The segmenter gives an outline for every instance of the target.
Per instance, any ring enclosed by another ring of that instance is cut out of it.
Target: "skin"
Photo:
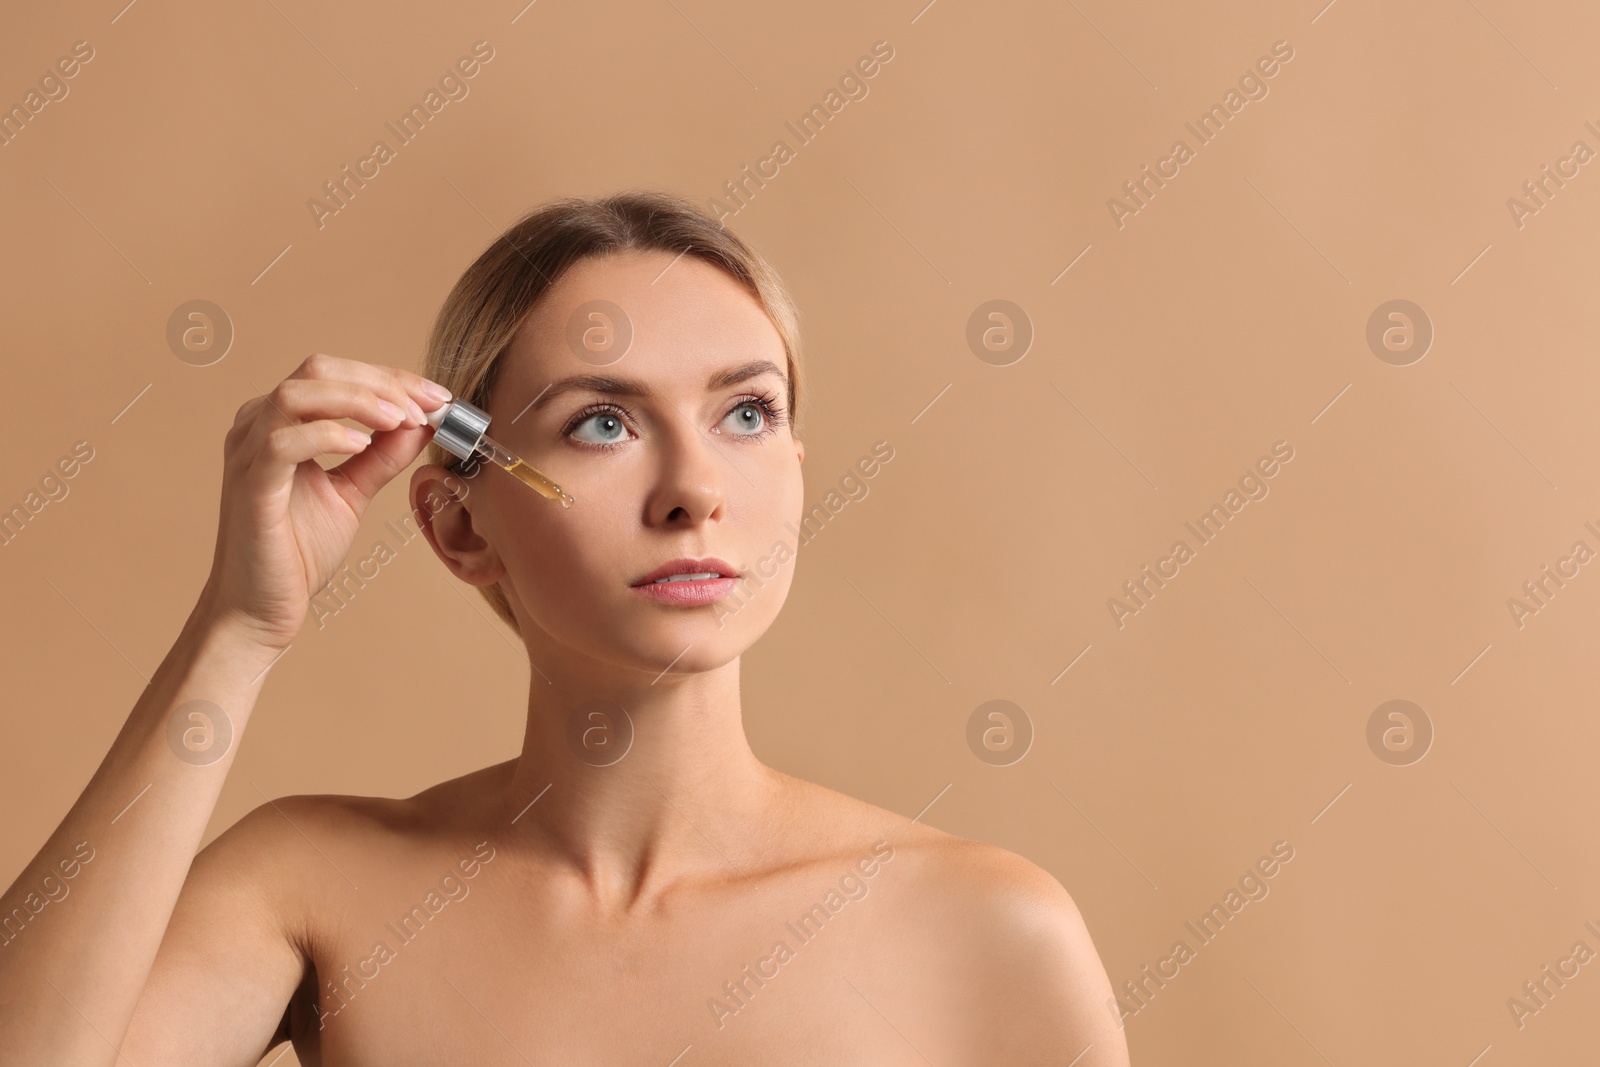
[[[456,579],[506,589],[531,665],[524,746],[516,757],[403,799],[302,795],[265,802],[193,857],[232,754],[201,768],[181,764],[158,739],[179,700],[214,693],[242,732],[259,685],[245,686],[298,632],[306,600],[342,563],[366,499],[417,456],[430,434],[419,414],[382,415],[375,399],[437,407],[408,372],[323,358],[275,396],[284,417],[246,404],[231,443],[241,457],[275,429],[352,416],[379,431],[332,479],[304,470],[288,443],[272,475],[226,481],[217,566],[181,639],[80,802],[13,888],[13,894],[82,836],[103,841],[70,906],[0,953],[0,1027],[19,1039],[0,1062],[113,1063],[115,1043],[133,1064],[253,1064],[287,1038],[304,1065],[651,1063],[746,1064],[1126,1065],[1127,1053],[1106,975],[1076,906],[1055,878],[1012,852],[959,838],[764,766],[750,751],[741,723],[739,658],[774,621],[795,573],[792,554],[737,607],[661,605],[629,585],[674,557],[719,557],[750,576],[801,517],[803,443],[746,401],[759,393],[785,406],[783,343],[758,303],[725,274],[693,257],[627,253],[581,262],[557,283],[515,339],[489,409],[495,438],[564,486],[578,502],[566,510],[491,467],[468,480],[426,463],[412,473],[409,493],[430,545]],[[636,334],[623,359],[599,368],[566,349],[564,324],[578,304],[601,297],[625,307]],[[579,373],[634,379],[654,392],[650,399],[568,391],[528,408],[552,382]],[[107,819],[146,781],[156,783],[123,826],[128,841],[102,832]],[[761,359],[776,369],[709,391],[712,373]],[[625,709],[633,739],[620,759],[621,720],[581,717],[606,705]],[[588,406],[611,401],[627,411],[604,413],[567,427]],[[51,953],[74,953],[89,966],[63,967]],[[809,937],[795,929],[816,908]]]

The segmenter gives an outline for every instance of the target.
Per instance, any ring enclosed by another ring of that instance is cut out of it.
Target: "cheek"
[[[620,528],[611,517],[591,502],[587,509],[582,502],[567,511],[557,511],[557,505],[541,500],[548,513],[535,513],[512,532],[517,541],[513,550],[518,573],[531,579],[533,591],[547,590],[560,595],[566,604],[572,595],[592,594],[618,567],[621,548],[616,542]]]
[[[602,500],[582,498],[568,510],[507,478],[493,488],[497,495],[491,504],[492,525],[485,533],[506,568],[506,581],[530,610],[541,604],[556,607],[571,603],[575,594],[591,593],[617,530]]]
[[[804,534],[805,487],[796,463],[775,464],[773,469],[752,475],[755,487],[740,483],[745,492],[731,504],[749,518],[740,524],[736,548],[742,552],[742,562],[775,590],[785,591],[793,577],[797,554],[804,551],[800,543]],[[778,596],[764,595],[774,615],[784,596],[781,591]],[[778,563],[780,545],[787,547],[788,560]]]
[[[503,537],[499,552],[507,572],[504,579],[535,628],[562,644],[589,647],[606,632],[608,619],[615,613],[615,600],[628,590],[607,588],[624,583],[619,560],[626,557],[617,542],[618,528],[592,512],[580,516],[577,511],[589,501],[581,501],[565,513],[549,501],[539,500],[534,504],[550,509],[550,514],[524,513]]]
[[[739,465],[744,477],[730,471],[731,476],[724,485],[726,492],[746,505],[780,511],[787,517],[789,512],[798,510],[803,488],[801,465],[794,452],[794,443],[785,435],[781,434],[762,446],[752,449]]]
[[[772,472],[770,485],[776,487],[765,495],[763,505],[774,518],[770,524],[792,541],[794,536],[784,524],[798,525],[805,507],[805,486],[798,464],[792,462]]]

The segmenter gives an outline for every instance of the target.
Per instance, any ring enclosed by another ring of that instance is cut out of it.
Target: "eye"
[[[782,416],[776,405],[776,398],[771,396],[757,396],[751,395],[740,399],[724,418],[725,424],[731,420],[735,435],[750,438],[760,438],[775,431],[776,426],[782,422]],[[712,430],[716,433],[724,432],[720,427]]]
[[[627,439],[627,430],[618,412],[608,408],[603,408],[581,416],[567,431],[570,436],[589,444],[604,447],[620,443]],[[585,432],[592,427],[595,436],[585,436]]]
[[[732,420],[737,432],[759,433],[767,425],[767,416],[760,403],[754,400],[742,401],[729,412],[724,421]]]
[[[617,448],[633,438],[627,424],[633,417],[625,409],[610,403],[599,403],[586,408],[576,414],[564,428],[563,435],[591,448],[604,451]],[[733,426],[730,436],[751,440],[761,439],[775,432],[785,418],[775,396],[748,395],[738,399],[712,433],[723,434],[723,425]]]

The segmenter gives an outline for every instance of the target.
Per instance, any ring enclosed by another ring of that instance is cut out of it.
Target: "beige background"
[[[1600,923],[1595,720],[1600,564],[1589,564],[1519,630],[1506,602],[1600,525],[1593,410],[1600,163],[1589,163],[1519,229],[1506,202],[1600,125],[1595,10],[1577,2],[1114,4],[753,5],[708,1],[325,6],[290,0],[230,5],[117,1],[12,11],[0,36],[0,103],[16,102],[80,39],[96,54],[0,155],[1,293],[10,428],[0,507],[17,504],[78,440],[95,456],[0,554],[7,701],[0,767],[0,856],[12,878],[74,800],[186,616],[211,562],[223,435],[238,405],[317,351],[414,367],[443,294],[500,227],[549,197],[659,186],[707,199],[758,159],[880,39],[894,59],[730,221],[792,285],[804,314],[811,391],[802,404],[808,502],[817,503],[882,438],[896,455],[805,551],[786,613],[746,660],[746,725],[756,752],[776,767],[1029,857],[1059,878],[1081,906],[1115,986],[1152,964],[1278,840],[1296,857],[1126,1025],[1135,1064],[1556,1064],[1591,1054],[1600,999],[1600,963],[1587,966],[1519,1030],[1505,1002]],[[267,796],[309,792],[403,795],[516,752],[528,668],[476,595],[453,583],[419,538],[321,630],[309,627],[273,671],[210,830],[213,836]],[[1121,630],[1105,604],[1280,439],[1295,449],[1270,486]],[[319,231],[306,204],[480,39],[496,52],[456,100]],[[1106,202],[1156,159],[1280,39],[1295,57],[1120,230]],[[1364,337],[1373,310],[1398,297],[1420,304],[1437,331],[1426,357],[1403,368],[1378,360]],[[1037,737],[1020,763],[990,767],[967,749],[967,718],[992,698],[1024,708]],[[193,298],[220,304],[237,332],[224,359],[196,368],[167,347],[168,316]],[[1417,702],[1436,732],[1421,762],[1392,767],[1367,747],[1368,716],[1392,698]],[[966,345],[968,316],[996,297],[1023,307],[1036,335],[1020,362],[992,367]],[[360,559],[406,509],[402,476],[379,497],[351,554]]]

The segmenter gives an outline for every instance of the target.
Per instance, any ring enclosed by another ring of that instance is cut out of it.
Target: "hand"
[[[210,616],[244,624],[253,639],[274,650],[285,649],[301,629],[311,601],[345,563],[362,515],[378,491],[418,456],[433,432],[422,415],[447,403],[444,389],[410,371],[315,353],[268,394],[245,401],[225,439],[221,510],[214,563],[202,597]],[[349,454],[352,458],[325,471],[313,458],[322,454]],[[350,418],[376,430],[369,442],[336,420]]]

